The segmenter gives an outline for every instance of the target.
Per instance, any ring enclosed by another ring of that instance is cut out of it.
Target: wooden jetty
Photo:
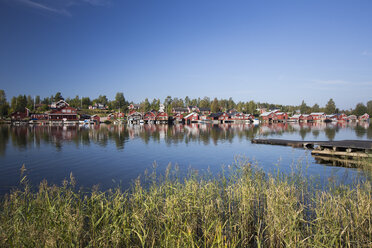
[[[312,149],[311,155],[331,156],[335,156],[345,158],[372,158],[372,141],[356,140],[325,141],[297,141],[293,140],[271,139],[254,139],[250,142],[257,144],[265,144],[276,145],[289,146],[299,148]]]

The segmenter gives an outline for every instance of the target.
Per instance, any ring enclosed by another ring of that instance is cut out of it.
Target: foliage
[[[353,114],[357,116],[360,116],[366,113],[367,111],[367,107],[362,103],[358,103],[353,111]]]
[[[372,247],[372,219],[371,185],[367,182],[361,182],[352,188],[342,185],[337,186],[330,184],[327,189],[318,188],[305,179],[300,171],[288,176],[280,173],[268,175],[248,164],[228,170],[219,177],[202,176],[193,171],[184,179],[177,177],[178,171],[168,168],[164,175],[158,176],[155,169],[145,182],[137,179],[130,190],[123,192],[119,189],[101,192],[94,188],[90,193],[75,189],[76,182],[71,174],[69,181],[65,180],[62,186],[49,186],[45,180],[40,185],[37,192],[32,192],[25,176],[21,180],[22,188],[14,191],[3,199],[0,205],[0,247],[182,247]]]
[[[328,101],[328,102],[325,107],[325,114],[332,114],[336,113],[336,107],[335,103],[332,98]]]

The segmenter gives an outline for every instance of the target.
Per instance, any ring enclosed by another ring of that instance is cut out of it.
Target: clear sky
[[[211,97],[225,98],[232,97],[236,101],[246,101],[250,100],[273,103],[299,105],[303,99],[309,105],[317,103],[323,107],[331,97],[335,100],[337,107],[348,109],[360,102],[372,101],[372,1],[350,0],[275,0],[271,1],[261,0],[110,0],[0,0],[0,89],[5,89],[8,99],[17,94],[48,96],[60,91],[64,97],[87,96],[94,98],[103,93],[111,100],[118,91],[123,92],[127,100],[137,102],[147,97],[164,99],[168,94],[174,97]]]

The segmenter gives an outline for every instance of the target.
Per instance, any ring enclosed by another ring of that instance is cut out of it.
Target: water
[[[51,183],[59,184],[72,172],[81,187],[90,187],[98,184],[102,190],[119,184],[124,188],[128,187],[133,181],[147,169],[151,169],[155,161],[160,172],[164,170],[169,163],[177,164],[181,172],[185,172],[190,168],[205,171],[209,170],[215,174],[221,172],[222,167],[232,164],[237,156],[248,158],[264,170],[270,173],[277,169],[289,174],[295,165],[302,164],[305,168],[307,175],[317,177],[320,181],[325,182],[331,178],[335,178],[340,181],[349,183],[359,178],[371,180],[367,173],[360,169],[329,166],[322,164],[318,164],[308,151],[289,147],[251,144],[251,138],[276,138],[298,140],[338,140],[349,139],[372,140],[372,126],[367,123],[355,124],[320,124],[278,124],[254,126],[246,124],[202,125],[158,125],[126,126],[104,125],[91,127],[25,126],[17,127],[6,125],[0,126],[0,194],[4,194],[19,184],[20,176],[20,168],[24,163],[30,183],[36,186],[41,180],[46,179]]]

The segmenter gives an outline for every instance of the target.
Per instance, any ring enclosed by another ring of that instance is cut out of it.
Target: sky
[[[188,97],[232,98],[236,101],[253,101],[290,105],[300,105],[303,99],[310,106],[316,103],[323,107],[331,97],[340,109],[350,109],[360,102],[365,103],[372,99],[372,0],[272,0],[106,0],[0,0],[0,89],[4,89],[8,99],[19,94],[49,96],[60,91],[64,97],[87,96],[93,99],[103,94],[112,100],[117,92],[123,92],[126,99],[135,102],[156,98],[164,99],[168,95],[181,98]]]

